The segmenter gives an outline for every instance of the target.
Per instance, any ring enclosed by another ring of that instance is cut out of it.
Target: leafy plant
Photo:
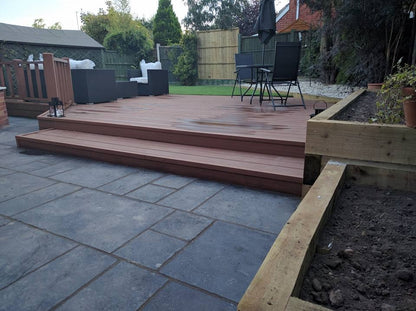
[[[409,87],[415,89],[416,85],[416,66],[406,64],[402,66],[399,60],[396,73],[389,75],[386,79],[378,96],[377,105],[377,121],[380,123],[388,123],[393,124],[401,122],[403,118],[403,110],[402,105],[405,100],[409,99],[413,96],[411,95],[406,96],[403,92],[403,88]]]
[[[153,28],[154,43],[159,43],[164,46],[179,43],[181,39],[182,33],[180,24],[176,15],[173,10],[172,5],[170,0],[159,0],[159,3],[156,15],[154,19]]]
[[[183,85],[195,85],[198,77],[197,63],[198,59],[197,48],[197,37],[195,33],[188,32],[184,34],[182,38],[181,43],[183,49],[183,53],[179,56],[177,64],[175,65],[173,73]]]

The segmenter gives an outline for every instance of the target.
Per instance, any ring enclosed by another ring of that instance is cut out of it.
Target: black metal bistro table
[[[266,72],[260,69],[266,69],[274,67],[272,66],[274,65],[264,64],[252,64],[248,65],[237,65],[235,69],[239,69],[248,68],[252,70],[252,74],[255,73],[255,75],[256,83],[252,94],[250,100],[250,104],[252,104],[252,100],[259,85],[260,87],[260,104],[262,103],[265,89],[267,89],[267,93],[269,91],[265,86],[264,82],[266,81],[265,76],[267,74]],[[263,86],[264,83],[264,88]]]

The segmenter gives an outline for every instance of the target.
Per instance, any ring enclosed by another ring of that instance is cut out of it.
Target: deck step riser
[[[141,167],[200,178],[208,179],[268,190],[283,192],[296,195],[301,196],[302,180],[295,180],[278,175],[273,176],[258,176],[258,172],[247,170],[236,170],[232,168],[215,168],[209,167],[205,164],[191,163],[185,161],[175,161],[137,154],[110,151],[102,149],[90,148],[83,146],[76,146],[59,142],[54,143],[30,138],[23,136],[17,136],[16,140],[19,147],[45,150],[51,152],[67,154],[76,156],[87,157],[92,159],[136,167]]]
[[[223,135],[193,132],[192,133],[166,129],[161,129],[142,127],[111,125],[102,126],[101,124],[92,122],[83,122],[68,120],[54,120],[46,117],[39,117],[39,129],[45,129],[52,128],[66,130],[75,130],[81,132],[98,134],[103,135],[115,135],[122,137],[148,140],[194,146],[240,151],[283,156],[302,158],[304,157],[304,143],[291,142],[274,140],[264,140],[243,138],[229,135]]]

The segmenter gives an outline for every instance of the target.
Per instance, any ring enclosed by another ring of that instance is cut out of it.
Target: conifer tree
[[[179,43],[182,35],[181,31],[181,27],[177,17],[174,12],[172,7],[171,0],[159,0],[158,10],[154,19],[153,30],[154,42],[163,45],[169,45]]]

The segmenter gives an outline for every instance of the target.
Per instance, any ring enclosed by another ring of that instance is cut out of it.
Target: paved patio
[[[62,310],[234,310],[277,235],[300,201],[297,197],[147,170],[93,161],[86,159],[16,149],[14,135],[38,130],[37,121],[23,118],[9,118],[10,125],[0,130],[0,310],[44,310],[52,308]]]

